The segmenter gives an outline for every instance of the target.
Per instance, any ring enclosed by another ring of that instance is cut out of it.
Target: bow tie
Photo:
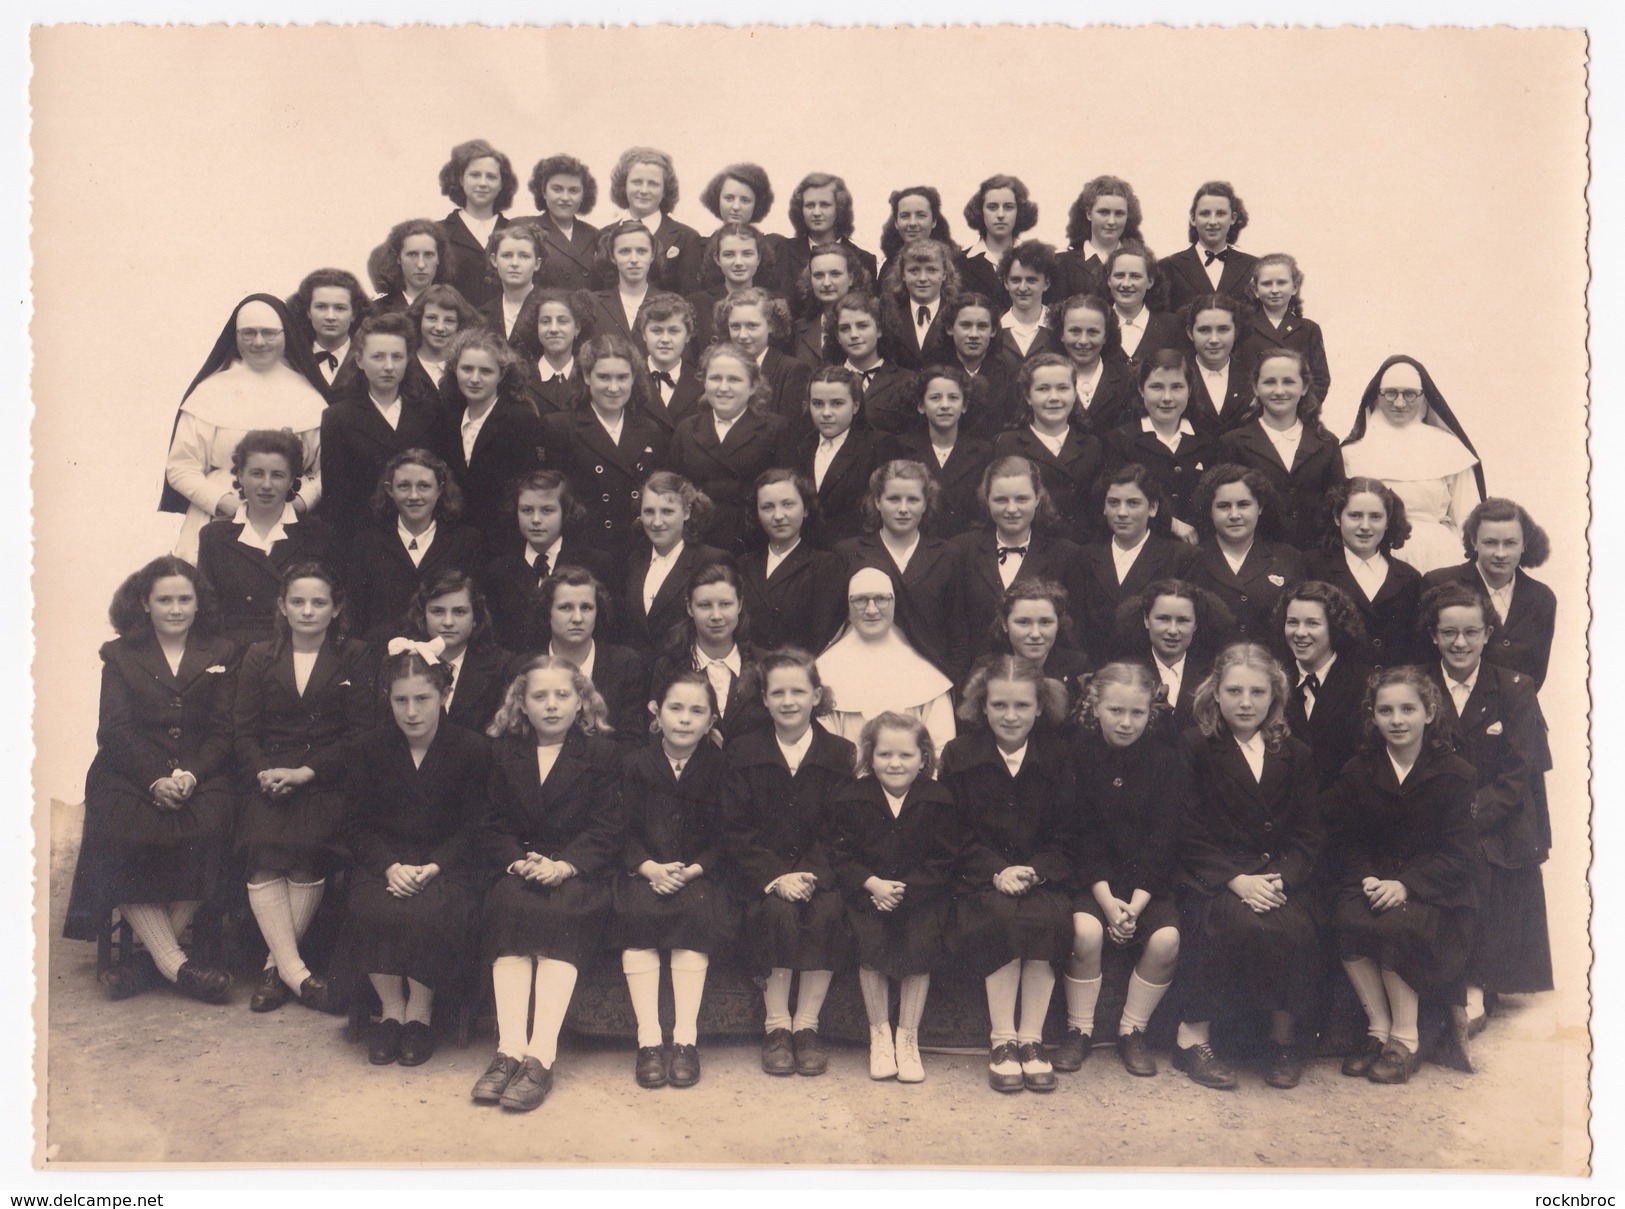
[[[1223,262],[1227,262],[1230,256],[1231,249],[1227,247],[1226,249],[1216,252],[1209,250],[1204,250],[1204,267],[1211,265],[1216,260]]]
[[[315,357],[318,366],[324,366],[329,370],[335,370],[338,366],[338,359],[336,355],[330,352],[316,352]]]
[[[675,389],[675,382],[671,374],[665,371],[658,370],[650,371],[650,378],[656,382],[662,384],[671,389]]]
[[[1308,673],[1299,684],[1300,697],[1309,696],[1318,697],[1318,692],[1321,686],[1319,679],[1314,673]]]
[[[1026,544],[1018,546],[998,546],[998,561],[1001,566],[1005,565],[1008,556],[1015,555],[1024,558],[1029,548]]]
[[[548,557],[545,552],[538,554],[532,565],[538,582],[546,578],[550,571]]]
[[[873,378],[878,372],[880,366],[878,365],[868,370],[858,370],[857,372],[862,376],[865,388],[871,384]]]

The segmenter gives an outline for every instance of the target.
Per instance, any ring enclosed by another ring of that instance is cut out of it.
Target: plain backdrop
[[[332,264],[364,275],[366,254],[399,219],[447,214],[436,176],[454,142],[482,136],[509,154],[522,181],[513,213],[535,211],[524,183],[538,158],[564,151],[586,160],[599,178],[598,224],[612,216],[608,174],[623,147],[649,143],[673,154],[683,192],[674,214],[706,234],[717,224],[697,200],[708,177],[731,160],[765,166],[778,196],[767,229],[789,231],[783,212],[794,183],[809,170],[840,172],[857,198],[857,243],[877,252],[888,192],[911,183],[937,185],[959,242],[972,240],[959,211],[986,174],[1020,174],[1042,209],[1035,235],[1062,245],[1067,210],[1084,180],[1106,171],[1131,180],[1144,206],[1144,236],[1158,256],[1182,248],[1193,188],[1210,177],[1231,180],[1253,216],[1242,249],[1294,252],[1307,275],[1305,313],[1324,327],[1334,380],[1326,420],[1342,436],[1361,390],[1383,357],[1405,351],[1426,364],[1482,455],[1491,492],[1522,501],[1553,537],[1553,560],[1537,572],[1559,595],[1559,626],[1544,701],[1557,768],[1549,779],[1557,845],[1546,873],[1565,1022],[1585,1024],[1587,815],[1586,676],[1586,41],[1577,30],[790,29],[50,28],[33,33],[33,372],[36,805],[78,798],[94,748],[98,662],[109,597],[122,576],[171,546],[180,519],[155,512],[174,409],[236,300],[254,290],[287,295],[309,269]]]

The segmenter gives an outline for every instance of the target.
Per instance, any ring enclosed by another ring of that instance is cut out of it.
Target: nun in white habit
[[[939,752],[956,734],[951,694],[952,684],[935,666],[915,651],[894,625],[895,587],[889,574],[876,568],[862,568],[848,580],[849,621],[817,661],[817,670],[827,693],[833,697],[834,714],[824,722],[837,735],[856,743],[865,722],[887,710],[914,715],[922,722]]]

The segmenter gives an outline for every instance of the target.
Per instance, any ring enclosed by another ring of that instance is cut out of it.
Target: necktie
[[[316,354],[317,363],[329,371],[335,371],[338,365],[338,360],[335,354],[323,351]]]
[[[536,578],[538,582],[546,578],[550,571],[548,558],[545,552],[537,555],[533,565],[536,574]]]
[[[1001,566],[1005,565],[1008,556],[1015,555],[1024,558],[1028,550],[1028,545],[1019,546],[998,546],[998,561]]]
[[[930,308],[922,304],[917,309],[916,326],[925,326],[929,322],[930,316]]]
[[[408,552],[413,552],[419,550],[419,545],[418,540],[414,537],[409,542],[407,548]]]
[[[675,389],[675,382],[671,374],[665,371],[655,370],[650,373],[651,379],[669,389]]]
[[[687,762],[686,758],[672,761],[673,772],[675,777],[680,777],[683,770]]]
[[[1221,251],[1217,252],[1209,250],[1204,250],[1204,267],[1209,266],[1216,260],[1227,263],[1231,250],[1227,248]]]
[[[1300,703],[1304,706],[1306,715],[1310,714],[1317,699],[1320,683],[1317,676],[1313,673],[1308,673],[1298,686]]]

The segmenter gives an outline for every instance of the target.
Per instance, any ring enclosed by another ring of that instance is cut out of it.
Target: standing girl
[[[1117,337],[1115,313],[1110,303],[1096,294],[1074,294],[1056,306],[1050,326],[1061,349],[1072,365],[1074,387],[1077,398],[1076,415],[1088,430],[1102,437],[1130,417],[1136,395],[1134,377],[1123,356]]]
[[[1061,888],[1071,874],[1069,821],[1075,789],[1066,743],[1055,729],[1066,715],[1065,692],[1037,667],[1017,656],[998,656],[978,666],[965,685],[958,717],[974,728],[947,745],[942,756],[941,781],[954,798],[961,832],[954,945],[966,973],[984,979],[991,1028],[989,1084],[997,1092],[1053,1091],[1057,1080],[1042,1047],[1042,1032],[1055,984],[1054,964],[1066,954],[1070,938],[1068,894]]]
[[[645,723],[648,694],[648,670],[643,652],[610,643],[605,636],[613,633],[611,600],[602,582],[584,567],[567,564],[555,570],[538,585],[526,649],[570,662],[592,683],[604,703],[617,738],[635,743]]]
[[[832,364],[841,364],[863,376],[863,410],[865,422],[871,429],[897,435],[913,424],[908,408],[907,393],[913,374],[888,359],[883,351],[883,308],[876,296],[855,291],[842,297],[835,306],[833,339],[826,347],[825,360]]]
[[[614,912],[611,943],[622,951],[622,965],[637,1024],[636,1082],[645,1088],[693,1086],[700,1078],[697,1023],[711,953],[725,951],[738,928],[737,916],[722,872],[720,799],[724,765],[722,751],[707,738],[716,715],[716,697],[705,671],[678,671],[649,703],[657,742],[643,745],[621,762],[619,792],[625,824],[624,875],[611,883]],[[669,949],[675,1015],[670,1052],[664,1048],[659,1012],[660,949]]]
[[[1102,442],[1073,421],[1077,401],[1071,364],[1057,353],[1040,353],[1024,362],[1016,385],[1030,413],[1021,427],[1001,433],[994,441],[995,457],[1023,457],[1037,466],[1061,520],[1061,532],[1073,540],[1084,540],[1096,527],[1086,513],[1089,489],[1102,466]]]
[[[1295,1028],[1316,1003],[1318,960],[1315,892],[1311,876],[1323,842],[1312,753],[1288,734],[1284,716],[1287,680],[1268,650],[1255,643],[1235,643],[1224,650],[1197,692],[1194,711],[1200,735],[1192,744],[1197,801],[1186,832],[1183,860],[1187,886],[1184,933],[1193,949],[1173,1064],[1203,1087],[1234,1088],[1237,1075],[1214,1052],[1209,1042],[1209,1021],[1251,1009],[1269,1011],[1273,1053],[1265,1080],[1272,1088],[1296,1087],[1304,1064]]]
[[[1183,312],[1186,337],[1195,356],[1196,373],[1190,411],[1193,424],[1217,437],[1246,422],[1255,397],[1255,382],[1246,364],[1235,355],[1243,314],[1242,304],[1222,294],[1205,292],[1192,300]]]
[[[1090,665],[1088,657],[1073,644],[1073,624],[1068,612],[1068,591],[1053,579],[1016,580],[1005,592],[994,622],[996,654],[1011,654],[1027,661],[1049,679],[1057,682],[1065,689],[1068,717],[1081,695]]]
[[[1174,349],[1161,349],[1142,358],[1134,371],[1143,416],[1127,419],[1105,436],[1106,462],[1113,467],[1134,463],[1143,466],[1155,477],[1167,505],[1173,535],[1191,544],[1197,542],[1195,488],[1204,471],[1215,464],[1217,451],[1215,438],[1197,430],[1187,415],[1193,388],[1194,370],[1187,355]]]
[[[1000,337],[996,310],[988,295],[972,292],[963,293],[943,310],[943,320],[955,353],[946,364],[961,371],[967,379],[965,409],[968,419],[968,431],[991,438],[1004,429],[1018,425],[1026,410],[1015,385],[1023,360],[1020,352]],[[922,374],[936,367],[927,365]]]
[[[711,514],[711,500],[680,475],[665,470],[650,476],[642,487],[640,520],[647,547],[641,545],[626,562],[623,631],[627,643],[645,655],[650,665],[672,629],[683,619],[688,586],[700,567],[731,559],[725,550],[697,541]]]
[[[490,773],[489,745],[481,733],[443,724],[444,700],[451,683],[451,669],[431,644],[394,639],[379,678],[394,722],[368,732],[352,747],[348,766],[345,840],[356,862],[334,964],[370,981],[382,1011],[367,1040],[370,1063],[416,1066],[433,1054],[432,1011],[436,990],[459,983],[464,976],[477,907],[477,839],[485,811],[484,787]]]
[[[1193,245],[1164,259],[1159,268],[1169,287],[1170,309],[1180,309],[1199,296],[1216,294],[1238,299],[1245,297],[1256,259],[1231,245],[1250,220],[1245,206],[1228,181],[1214,180],[1200,185],[1190,206],[1188,236]]]
[[[943,215],[940,192],[932,186],[911,186],[892,193],[889,198],[890,216],[882,232],[880,243],[884,261],[875,279],[884,281],[890,276],[903,249],[918,243],[935,241],[951,247],[951,236],[948,223]]]
[[[770,1075],[821,1075],[827,1068],[827,1053],[818,1032],[821,1009],[836,968],[845,962],[849,947],[842,904],[826,838],[835,796],[852,782],[857,752],[853,744],[828,732],[817,720],[831,711],[812,656],[805,650],[787,646],[769,653],[761,660],[763,698],[773,729],[746,735],[728,746],[723,798],[724,835],[743,909],[744,939],[752,973],[763,978],[765,1029],[761,1064]],[[791,980],[798,980],[795,1014],[790,1011]]]
[[[905,245],[897,254],[897,268],[880,280],[886,310],[884,326],[899,365],[916,371],[925,365],[942,361],[952,354],[943,310],[957,298],[960,288],[949,245],[930,239],[924,239]]]
[[[369,259],[368,269],[374,285],[382,292],[371,304],[371,314],[405,312],[439,277],[443,265],[447,263],[448,247],[445,234],[439,223],[426,219],[414,219],[399,223],[392,227],[385,242]]]
[[[498,1030],[497,1053],[470,1093],[476,1103],[497,1103],[513,1111],[533,1111],[551,1092],[558,1037],[582,960],[595,952],[610,909],[609,876],[623,845],[623,825],[615,788],[616,746],[599,737],[607,728],[605,705],[588,678],[570,661],[538,654],[519,671],[488,733],[495,739],[484,845],[487,867],[497,878],[485,896],[481,932],[485,958],[490,962]]]
[[[452,285],[436,284],[427,288],[407,311],[407,316],[419,338],[415,355],[408,365],[402,392],[421,391],[426,386],[430,394],[437,393],[444,381],[452,345],[458,333],[480,323],[480,315]]]
[[[719,746],[769,724],[761,705],[760,671],[756,664],[756,649],[751,642],[751,620],[744,607],[741,579],[733,567],[719,562],[702,566],[687,583],[682,600],[687,616],[669,630],[662,655],[655,661],[650,682],[658,688],[690,670],[705,676],[715,698],[710,729],[712,740]]]
[[[472,574],[451,568],[425,578],[408,606],[406,618],[409,636],[417,642],[439,641],[438,661],[449,672],[449,682],[441,694],[441,704],[447,720],[482,734],[500,705],[511,677],[512,653],[498,644],[486,598]]]
[[[1403,546],[1411,531],[1402,500],[1380,480],[1356,476],[1329,488],[1322,512],[1319,548],[1306,551],[1306,575],[1340,589],[1358,608],[1366,635],[1359,651],[1362,661],[1379,668],[1412,662],[1422,654],[1415,624],[1422,582],[1414,567],[1390,556],[1395,548]]]
[[[701,351],[717,338],[718,330],[714,319],[717,303],[753,286],[759,281],[776,281],[776,275],[765,238],[757,228],[746,222],[730,221],[724,223],[706,243],[704,256],[708,275],[715,283],[687,297],[699,317],[694,346]]]
[[[1001,287],[999,267],[1005,255],[1020,236],[1038,223],[1039,207],[1031,200],[1028,188],[1019,178],[1006,174],[997,174],[984,180],[963,210],[967,225],[981,237],[958,257],[958,267],[966,288],[994,298],[999,298]]]
[[[482,139],[475,139],[453,146],[449,159],[439,172],[440,191],[458,206],[441,224],[447,241],[447,257],[438,279],[456,288],[474,307],[481,308],[501,293],[501,286],[488,256],[488,245],[492,234],[510,223],[503,213],[512,203],[519,184],[508,157]]]
[[[535,287],[536,278],[545,257],[544,244],[539,231],[529,222],[521,222],[493,232],[488,242],[487,253],[500,286],[500,293],[482,308],[482,317],[491,329],[509,341],[517,339],[521,315]]]
[[[547,246],[538,278],[539,287],[567,292],[591,288],[595,260],[595,244],[599,229],[582,218],[593,211],[597,198],[597,183],[588,166],[573,156],[560,154],[539,160],[527,183],[539,214],[531,221]]]
[[[107,931],[110,910],[116,906],[165,980],[200,1002],[219,1003],[230,993],[231,975],[187,956],[179,941],[203,904],[216,896],[233,812],[229,776],[235,648],[228,639],[211,635],[212,600],[196,569],[182,560],[163,556],[125,579],[113,599],[108,616],[119,637],[100,648],[103,666],[96,757],[87,775],[84,826],[63,935],[71,939],[95,940]],[[125,961],[97,973],[110,999],[125,999],[144,988],[140,968]]]
[[[584,336],[585,315],[578,297],[558,289],[540,288],[532,297],[531,326],[515,337],[515,351],[519,353],[520,394],[538,416],[577,410],[586,405],[587,389],[576,358],[577,347]]]
[[[750,614],[757,643],[764,651],[790,645],[806,650],[821,650],[832,638],[846,615],[844,562],[839,556],[812,543],[807,526],[815,533],[818,514],[817,494],[809,481],[789,468],[772,468],[758,477],[755,488],[758,521],[766,537],[766,546],[743,555],[738,564],[746,609]]]
[[[925,418],[924,429],[916,427],[896,437],[898,457],[922,464],[934,473],[939,487],[939,509],[930,527],[933,535],[950,540],[974,526],[983,512],[978,493],[984,468],[992,458],[992,440],[969,432],[965,427],[965,417],[977,384],[962,369],[951,366],[929,366],[914,377],[912,393],[917,411]]]
[[[599,236],[597,246],[600,278],[610,280],[610,287],[586,294],[592,308],[588,326],[595,336],[616,335],[639,346],[641,353],[639,312],[650,291],[670,284],[660,260],[662,246],[655,235],[643,224],[632,220],[622,220],[605,228]]]
[[[863,262],[855,251],[843,244],[833,244],[813,250],[806,266],[794,282],[789,295],[799,317],[795,321],[790,348],[795,358],[815,367],[824,363],[826,348],[831,344],[834,333],[834,305],[846,294],[855,290],[867,293],[873,289],[873,281]]]
[[[1328,789],[1361,744],[1360,712],[1371,667],[1361,659],[1363,631],[1358,613],[1344,592],[1329,584],[1312,580],[1294,585],[1280,598],[1275,619],[1284,656],[1283,667],[1292,685],[1285,716],[1293,735],[1307,744],[1313,751],[1320,790]]]
[[[1055,251],[1052,246],[1037,240],[1028,240],[1010,248],[999,261],[1000,285],[1010,305],[1000,319],[999,344],[1024,358],[1045,352],[1059,352],[1058,344],[1049,326],[1050,319],[1043,302],[1057,273]]]
[[[752,360],[764,385],[761,407],[765,413],[780,417],[788,424],[801,419],[811,367],[780,351],[780,346],[787,345],[791,334],[791,319],[788,304],[781,298],[755,287],[747,287],[719,302],[714,313],[717,340],[734,344]]]
[[[1155,1076],[1158,1068],[1146,1045],[1145,1029],[1171,983],[1180,949],[1179,915],[1175,895],[1183,830],[1194,801],[1189,765],[1170,727],[1150,727],[1153,718],[1169,711],[1158,692],[1160,685],[1141,662],[1113,662],[1089,678],[1080,718],[1082,730],[1075,760],[1079,814],[1072,881],[1072,948],[1064,978],[1068,1033],[1055,1055],[1056,1070],[1077,1071],[1090,1054],[1101,981],[1101,955],[1107,938],[1120,950],[1142,950],[1131,975],[1118,1029],[1117,1050],[1126,1069],[1135,1076]]]
[[[1158,349],[1177,347],[1182,343],[1183,334],[1178,317],[1165,312],[1154,256],[1148,247],[1136,239],[1126,239],[1106,258],[1100,290],[1112,301],[1118,326],[1120,345],[1131,366]]]
[[[1244,339],[1254,359],[1276,348],[1293,349],[1304,357],[1307,368],[1306,393],[1323,403],[1329,392],[1331,379],[1320,325],[1302,315],[1301,289],[1305,278],[1293,257],[1282,252],[1263,256],[1252,267],[1247,293],[1254,305],[1244,332]]]
[[[776,251],[783,275],[784,293],[793,297],[792,288],[819,248],[838,244],[855,255],[870,282],[877,277],[877,262],[874,255],[854,245],[850,238],[855,227],[853,198],[842,177],[816,171],[803,178],[789,197],[787,215],[794,235],[776,239]]]
[[[1188,573],[1192,582],[1215,594],[1235,617],[1238,639],[1269,641],[1269,619],[1284,591],[1304,578],[1301,556],[1291,545],[1261,537],[1260,533],[1275,534],[1274,518],[1279,512],[1277,495],[1260,472],[1225,463],[1205,472],[1194,494],[1193,507],[1202,541]]]
[[[293,996],[319,1011],[341,1010],[339,990],[307,967],[298,944],[314,916],[325,890],[325,871],[341,859],[340,831],[346,804],[342,784],[349,766],[349,744],[375,720],[370,655],[364,642],[346,640],[343,633],[344,589],[335,575],[318,562],[298,562],[285,569],[277,602],[280,618],[276,638],[250,646],[239,672],[234,714],[235,753],[241,792],[236,843],[250,873],[247,889],[249,903],[270,952],[249,1006],[255,1012],[273,1011]]]
[[[679,199],[679,183],[671,157],[663,151],[647,147],[633,147],[622,153],[611,173],[610,196],[613,203],[623,208],[629,221],[643,226],[656,242],[662,265],[660,278],[667,287],[680,294],[686,294],[698,288],[704,239],[694,229],[672,218],[670,213]]]
[[[1066,232],[1068,252],[1059,259],[1057,293],[1064,298],[1078,294],[1103,293],[1104,263],[1124,239],[1139,240],[1142,208],[1129,182],[1113,176],[1101,175],[1087,182],[1069,210]]]
[[[827,546],[858,535],[864,530],[862,505],[873,470],[896,455],[896,444],[892,438],[858,423],[862,376],[841,366],[825,366],[815,370],[807,388],[806,413],[811,422],[812,433],[798,434],[792,449],[792,467],[815,484],[823,525],[822,536]]]
[[[949,893],[961,840],[953,798],[935,779],[935,747],[925,725],[913,715],[885,711],[864,723],[858,744],[858,781],[836,794],[830,829],[835,870],[846,901],[847,920],[856,944],[860,984],[870,1028],[870,1079],[918,1083],[926,1078],[918,1049],[918,1033],[933,970],[942,953],[951,904]],[[890,982],[894,978],[901,980],[896,1035],[891,1027]]]

